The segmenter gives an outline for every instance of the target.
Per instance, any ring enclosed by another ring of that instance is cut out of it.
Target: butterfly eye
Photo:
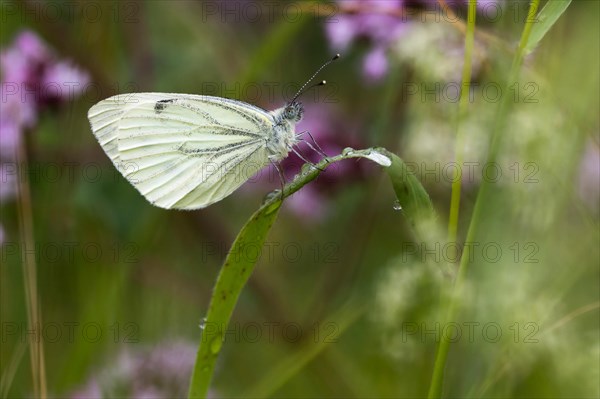
[[[296,111],[291,107],[287,107],[284,112],[284,117],[287,119],[295,119],[296,115]]]

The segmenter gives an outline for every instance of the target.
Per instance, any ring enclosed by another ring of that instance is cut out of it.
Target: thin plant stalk
[[[467,29],[465,39],[465,47],[464,62],[462,74],[461,92],[456,120],[456,130],[455,161],[458,166],[462,165],[464,160],[465,138],[465,128],[462,122],[467,112],[468,107],[470,84],[472,72],[472,55],[473,51],[477,1],[475,0],[470,0],[468,4]],[[439,343],[431,382],[428,395],[429,398],[439,398],[441,394],[445,366],[449,348],[449,342],[443,338]],[[457,238],[462,179],[458,168],[454,175],[452,186],[450,212],[448,226],[448,243],[455,243]],[[451,303],[448,313],[448,320],[454,319],[455,305]],[[460,280],[461,268],[456,282],[458,287]]]
[[[461,172],[461,166],[464,160],[465,144],[465,127],[463,122],[468,110],[470,85],[472,73],[472,56],[474,45],[474,38],[477,0],[469,0],[467,27],[465,41],[465,49],[461,88],[458,110],[455,125],[456,134],[455,155],[455,161],[458,166],[455,170],[452,182],[452,186],[450,210],[448,226],[448,243],[456,243],[457,235],[462,183]]]
[[[32,204],[28,174],[22,169],[27,167],[27,156],[25,146],[25,136],[22,139],[17,147],[16,161],[17,169],[17,177],[16,181],[17,191],[17,206],[22,249],[22,261],[26,307],[27,311],[28,330],[34,332],[29,345],[33,392],[34,397],[43,399],[47,398],[47,387],[43,343],[43,338],[41,334],[42,326],[42,319],[37,287],[37,281],[35,245],[33,230]]]
[[[525,55],[525,51],[539,4],[539,0],[531,0],[528,15],[512,65],[507,82],[507,86],[516,81]],[[469,264],[468,260],[471,256],[471,246],[465,246],[460,262],[459,269],[454,288],[454,293],[450,301],[445,321],[449,322],[455,319],[460,305],[461,296],[464,289]],[[434,370],[428,396],[430,398],[441,398],[444,370],[450,345],[451,343],[443,336],[439,343],[434,366]],[[486,162],[494,162],[499,151],[500,143],[506,122],[507,112],[509,108],[510,96],[505,96],[502,101],[497,116],[492,135],[489,153]],[[483,202],[486,197],[490,187],[490,183],[484,179],[481,184],[474,207],[473,214],[469,226],[466,239],[467,242],[473,242],[477,235],[480,222],[482,216]],[[471,1],[469,5],[469,13],[473,10],[475,1]]]

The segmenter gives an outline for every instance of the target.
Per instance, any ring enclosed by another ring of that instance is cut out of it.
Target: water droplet
[[[342,155],[346,156],[347,155],[351,155],[354,150],[354,149],[350,147],[347,147],[343,149],[342,154]]]
[[[393,205],[393,209],[396,211],[398,211],[402,210],[402,207],[399,201],[400,200],[396,200]]]
[[[199,325],[199,328],[202,330],[204,330],[206,326],[207,319],[206,317],[202,319]]]
[[[301,174],[308,174],[311,170],[315,169],[314,165],[309,163],[306,163],[302,165],[301,170]]]
[[[281,190],[279,189],[275,189],[277,190],[274,190],[265,195],[265,196],[263,199],[263,204],[264,204],[270,201],[279,196],[281,196]]]
[[[219,336],[213,339],[210,344],[210,349],[213,354],[218,354],[222,346],[223,341],[221,336],[219,334]]]

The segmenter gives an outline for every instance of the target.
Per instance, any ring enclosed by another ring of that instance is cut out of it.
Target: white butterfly
[[[120,94],[101,101],[89,109],[88,116],[93,132],[106,153],[123,176],[152,204],[167,209],[194,209],[203,208],[226,197],[268,164],[285,159],[298,141],[294,126],[302,118],[303,106],[296,100],[306,83],[293,100],[284,107],[269,112],[244,102],[211,96],[183,94],[149,93]],[[318,69],[308,82],[333,59]]]

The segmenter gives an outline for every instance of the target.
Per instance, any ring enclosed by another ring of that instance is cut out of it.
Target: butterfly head
[[[302,86],[294,96],[292,100],[284,107],[281,115],[282,119],[286,120],[292,123],[296,123],[300,121],[303,115],[304,109],[301,103],[296,100],[300,97],[305,91],[317,86],[321,86],[326,84],[325,80],[322,81],[309,87],[308,86],[309,84],[321,70],[341,56],[337,53],[334,57],[322,65]]]
[[[283,118],[291,122],[295,123],[299,122],[302,118],[304,111],[303,105],[299,102],[295,100],[287,104],[283,111]]]

